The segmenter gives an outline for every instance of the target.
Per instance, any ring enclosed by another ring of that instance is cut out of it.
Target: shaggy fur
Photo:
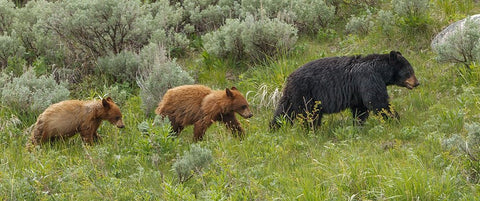
[[[215,121],[219,121],[224,122],[227,127],[235,133],[243,135],[244,131],[235,116],[235,112],[245,118],[249,118],[253,116],[246,100],[240,92],[234,86],[230,89],[216,91],[202,85],[185,85],[170,89],[166,92],[155,111],[155,113],[164,117],[167,116],[171,123],[173,130],[177,135],[188,125],[194,125],[194,140],[197,141],[202,139],[207,128]]]
[[[96,141],[99,137],[97,130],[103,120],[106,120],[120,128],[124,128],[121,111],[109,96],[108,98],[97,101],[92,101],[70,100],[59,102],[48,107],[38,118],[30,138],[30,143],[34,146],[51,140],[60,139],[71,137],[80,132],[83,141],[91,145],[95,139]]]
[[[388,54],[374,54],[363,57],[359,56],[324,58],[310,62],[299,68],[288,77],[283,93],[275,112],[274,117],[270,124],[271,129],[279,127],[278,118],[284,116],[291,124],[296,115],[302,114],[314,113],[315,125],[320,126],[321,120],[323,114],[337,113],[347,108],[350,108],[354,117],[362,124],[369,117],[369,111],[376,113],[380,112],[384,117],[393,116],[398,118],[397,114],[391,110],[387,90],[387,85],[396,85],[405,87],[411,89],[419,85],[412,67],[408,61],[398,52],[393,51]]]

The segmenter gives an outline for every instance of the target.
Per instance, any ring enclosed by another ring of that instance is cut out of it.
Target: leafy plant
[[[20,41],[17,39],[16,34],[11,35],[13,36],[4,35],[0,35],[0,70],[6,68],[8,64],[8,60],[11,58],[16,59],[22,58],[25,52],[25,48],[21,45]]]
[[[178,65],[175,61],[167,57],[165,49],[160,45],[152,43],[144,48],[140,54],[141,62],[141,71],[137,79],[137,83],[140,88],[140,97],[142,97],[142,104],[144,111],[148,114],[152,112],[167,90],[176,86],[188,84],[193,84],[194,81],[192,77]]]
[[[219,57],[232,57],[239,60],[247,58],[252,58],[257,61],[261,61],[268,57],[273,57],[281,53],[286,52],[292,48],[297,39],[297,30],[291,25],[285,23],[277,19],[262,19],[256,20],[252,15],[248,15],[245,20],[241,21],[236,19],[227,20],[226,24],[216,31],[208,33],[204,36],[204,46],[207,52]]]
[[[172,166],[177,174],[180,183],[183,183],[187,181],[192,177],[194,173],[201,175],[203,170],[208,167],[211,162],[213,162],[213,159],[211,151],[209,149],[200,147],[200,145],[196,144],[192,144],[189,151],[185,151],[184,154],[175,161]]]
[[[469,161],[467,166],[471,169],[469,170],[470,174],[470,178],[474,183],[480,181],[480,177],[477,175],[480,170],[480,123],[474,122],[472,123],[465,123],[464,129],[467,133],[465,137],[461,135],[457,134],[452,135],[451,137],[443,140],[442,144],[446,149],[458,154],[465,156],[466,160]]]
[[[45,109],[50,105],[57,102],[67,99],[70,93],[63,83],[57,84],[51,76],[44,76],[36,77],[34,70],[29,70],[22,75],[22,76],[15,78],[4,84],[0,100],[3,104],[20,112],[25,113],[30,112],[39,113]]]
[[[345,27],[346,33],[364,35],[368,34],[368,33],[374,25],[370,12],[366,15],[360,16],[358,17],[352,16],[349,21],[346,25]]]
[[[448,62],[459,63],[463,64],[468,68],[471,63],[474,62],[480,61],[480,24],[478,20],[467,18],[462,27],[450,33],[444,37],[444,41],[440,42],[433,47],[434,51],[438,54],[437,59],[442,62]]]

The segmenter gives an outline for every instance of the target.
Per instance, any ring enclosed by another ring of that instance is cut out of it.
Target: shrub
[[[208,53],[220,57],[231,57],[237,59],[253,58],[253,60],[260,61],[268,57],[273,57],[280,53],[290,50],[294,45],[297,39],[297,29],[292,26],[277,19],[265,19],[255,20],[253,16],[249,14],[244,21],[236,19],[227,20],[226,24],[216,31],[208,33],[204,36],[204,47]]]
[[[38,57],[41,56],[45,59],[45,63],[50,65],[53,64],[57,64],[57,66],[69,66],[77,57],[73,57],[69,60],[65,58],[65,54],[66,50],[65,46],[60,45],[60,42],[58,36],[46,28],[47,27],[45,23],[47,18],[55,12],[54,3],[45,1],[41,1],[29,1],[24,7],[16,9],[17,15],[16,21],[13,23],[12,28],[16,33],[21,41],[27,53],[24,57],[27,61],[32,62]]]
[[[129,51],[123,51],[118,54],[110,54],[106,56],[98,58],[97,69],[98,73],[105,74],[115,82],[126,83],[124,82],[132,83],[134,82],[138,73],[139,69],[140,62],[137,54]]]
[[[147,10],[150,12],[153,17],[152,23],[150,25],[153,31],[150,39],[149,40],[150,43],[162,44],[171,54],[176,55],[181,54],[186,51],[190,43],[190,41],[186,35],[194,32],[193,28],[188,24],[183,21],[183,17],[184,11],[181,7],[171,6],[168,0],[161,0],[146,5]]]
[[[452,152],[452,153],[459,154],[465,157],[467,161],[467,167],[471,169],[468,170],[469,174],[469,178],[474,181],[473,182],[477,183],[480,179],[478,175],[478,171],[480,171],[480,137],[480,123],[475,122],[468,124],[467,122],[464,127],[467,133],[466,137],[458,134],[454,134],[449,138],[443,140],[442,144],[444,148]]]
[[[312,33],[316,33],[322,28],[326,28],[330,24],[331,24],[333,19],[335,15],[335,7],[326,4],[325,0],[302,0],[298,1],[294,1],[293,10],[295,14],[295,23],[298,29],[303,32]]]
[[[345,29],[347,34],[353,34],[364,35],[368,34],[368,33],[373,26],[374,25],[372,19],[371,14],[369,13],[366,15],[360,16],[358,17],[352,16],[347,24],[346,23]]]
[[[189,0],[183,0],[182,7],[188,20],[186,21],[189,23],[195,28],[195,32],[199,33],[203,33],[214,30],[222,26],[227,18],[236,18],[237,15],[234,8],[239,6],[236,1],[228,0]]]
[[[151,32],[149,24],[152,22],[152,16],[141,5],[140,1],[118,0],[119,1],[105,0],[80,0],[78,1],[62,1],[54,3],[56,12],[51,15],[47,20],[47,28],[57,34],[60,38],[63,44],[70,50],[73,55],[79,55],[84,60],[80,61],[90,67],[95,60],[99,57],[107,55],[111,53],[116,54],[120,53],[125,50],[138,50],[147,44]]]
[[[24,113],[30,112],[39,113],[52,104],[67,99],[69,96],[69,92],[64,83],[57,84],[51,76],[44,76],[36,77],[34,70],[28,70],[21,76],[13,79],[4,84],[1,96],[1,102],[6,106]]]
[[[392,3],[393,9],[399,18],[399,24],[403,31],[411,36],[417,36],[421,33],[428,33],[429,25],[431,20],[429,10],[429,0],[393,0]]]
[[[170,60],[166,55],[165,49],[160,45],[152,43],[144,48],[140,53],[141,63],[141,70],[137,79],[137,83],[140,88],[140,96],[142,99],[142,107],[147,114],[152,112],[167,90],[173,87],[188,84],[193,84],[193,78],[176,63],[175,60]]]
[[[21,45],[20,41],[16,38],[16,34],[14,33],[13,32],[12,36],[4,35],[0,35],[0,70],[6,67],[7,67],[9,58],[13,57],[16,58],[21,58],[25,52],[25,48]]]
[[[269,19],[277,18],[282,21],[294,24],[301,32],[312,33],[316,33],[322,28],[326,28],[333,20],[335,13],[335,7],[327,4],[324,0],[300,0],[296,1],[284,0],[269,0],[265,1],[249,0],[242,1],[240,15],[245,18],[252,14],[257,18],[271,18]]]
[[[15,5],[12,1],[6,0],[0,0],[0,35],[3,34],[8,33],[10,30],[11,24],[13,23],[15,15]]]
[[[446,62],[461,63],[468,67],[469,64],[476,61],[480,61],[480,20],[474,20],[468,18],[465,22],[462,28],[458,27],[458,29],[445,36],[444,41],[433,46],[434,51],[438,54],[437,59],[441,62]]]
[[[377,23],[377,26],[381,33],[382,33],[387,36],[387,37],[392,35],[395,29],[395,17],[391,11],[380,10],[376,19]]]
[[[209,149],[200,147],[200,145],[196,144],[192,144],[189,151],[185,151],[183,156],[179,157],[173,164],[173,168],[177,174],[180,182],[182,183],[185,182],[193,176],[192,172],[193,173],[202,174],[202,170],[208,167],[208,165],[213,161],[213,157],[211,152]]]

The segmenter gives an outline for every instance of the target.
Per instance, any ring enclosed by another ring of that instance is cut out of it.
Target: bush
[[[181,54],[186,51],[191,41],[187,38],[187,34],[190,34],[194,32],[194,30],[191,25],[187,24],[183,21],[183,17],[184,11],[181,7],[171,6],[168,0],[161,0],[146,5],[147,10],[150,12],[153,17],[153,21],[150,25],[153,31],[150,39],[149,40],[150,43],[162,44],[171,54],[176,55]]]
[[[421,33],[428,33],[429,25],[431,20],[429,10],[429,0],[392,0],[393,9],[399,18],[399,24],[403,31],[411,36],[417,36]]]
[[[437,59],[441,62],[446,62],[461,63],[468,67],[471,63],[476,61],[480,61],[480,20],[473,20],[468,18],[465,22],[463,28],[458,27],[458,29],[452,32],[444,38],[444,41],[433,46],[433,50],[438,54]]]
[[[137,83],[140,88],[140,96],[142,99],[142,107],[147,114],[151,113],[168,89],[178,86],[188,84],[193,84],[193,78],[176,63],[175,60],[170,60],[166,55],[165,49],[160,45],[152,43],[144,48],[140,53],[141,63],[141,70],[137,79]]]
[[[137,75],[139,71],[140,62],[137,54],[129,51],[123,51],[118,54],[110,54],[106,56],[98,58],[97,69],[98,73],[107,75],[109,78],[113,79],[113,83],[134,83]]]
[[[297,29],[290,25],[280,21],[277,19],[265,19],[255,20],[253,16],[249,14],[244,21],[233,19],[227,20],[226,24],[216,31],[208,33],[204,36],[204,46],[207,52],[218,57],[230,57],[241,60],[242,59],[251,58],[255,61],[260,61],[268,57],[273,57],[283,52],[290,50],[294,45],[297,39]]]
[[[391,11],[380,10],[378,13],[377,20],[376,18],[377,24],[377,26],[381,33],[388,37],[392,35],[393,35],[395,28],[395,17]]]
[[[116,54],[120,53],[125,50],[139,50],[147,43],[151,33],[150,24],[152,21],[152,16],[147,10],[141,7],[140,1],[118,0],[119,1],[105,0],[81,0],[77,1],[61,1],[54,4],[56,12],[51,15],[47,20],[47,28],[57,34],[65,46],[68,47],[72,54],[84,59],[80,62],[87,65],[87,67],[93,67],[91,61],[95,61],[98,57],[105,56],[111,53]]]
[[[173,167],[178,176],[179,180],[181,183],[185,182],[193,176],[192,172],[193,173],[202,174],[202,169],[207,168],[210,163],[213,162],[213,157],[211,152],[209,149],[200,147],[200,145],[196,144],[191,144],[189,152],[185,151],[183,156],[180,157],[174,162]]]
[[[16,34],[14,33],[13,32],[12,36],[4,35],[0,35],[0,70],[5,69],[3,68],[7,67],[9,58],[13,57],[16,58],[21,58],[25,52],[25,48],[21,45],[20,41],[16,38]]]
[[[227,18],[234,18],[239,17],[234,8],[239,7],[237,1],[227,0],[201,0],[203,1],[195,0],[183,0],[182,7],[185,12],[186,18],[188,19],[187,22],[191,24],[195,28],[195,32],[199,33],[203,33],[214,30],[222,26]]]
[[[21,76],[7,81],[4,85],[0,99],[3,105],[19,111],[25,113],[29,112],[40,113],[50,105],[57,102],[67,99],[69,96],[69,92],[64,83],[57,84],[51,76],[44,76],[36,77],[34,70],[28,70]]]
[[[467,132],[467,136],[465,137],[461,135],[457,134],[452,135],[450,138],[443,140],[442,144],[444,148],[452,152],[452,153],[459,154],[466,157],[467,162],[467,167],[471,169],[468,170],[469,174],[469,179],[473,180],[475,183],[479,182],[480,178],[478,174],[480,170],[480,124],[475,122],[474,122],[470,124],[465,124],[464,128]]]
[[[58,36],[46,28],[47,27],[45,23],[47,18],[55,12],[54,3],[43,1],[29,1],[24,7],[16,9],[17,15],[16,21],[13,24],[13,29],[16,33],[21,41],[27,53],[24,56],[27,61],[31,63],[39,56],[45,58],[45,63],[50,65],[53,64],[57,64],[57,66],[67,66],[77,59],[73,55],[71,59],[66,59],[65,55],[66,49],[60,42]]]
[[[9,33],[12,22],[13,23],[15,15],[15,5],[12,1],[6,0],[0,0],[0,35],[4,34]]]
[[[347,24],[346,23],[345,29],[347,34],[353,34],[364,35],[368,34],[370,30],[373,26],[374,25],[372,19],[371,14],[369,13],[366,15],[365,15],[358,17],[352,16]]]
[[[295,14],[295,23],[298,29],[303,32],[312,33],[317,33],[320,29],[325,28],[330,24],[331,24],[335,15],[335,7],[327,5],[324,0],[301,0],[299,1],[294,1],[293,9]]]
[[[301,0],[297,1],[283,0],[269,0],[265,1],[249,0],[242,1],[240,15],[245,18],[252,14],[257,18],[271,18],[269,19],[277,18],[282,21],[294,24],[300,32],[313,33],[317,33],[320,29],[325,28],[332,22],[335,14],[335,7],[329,5],[323,0]]]

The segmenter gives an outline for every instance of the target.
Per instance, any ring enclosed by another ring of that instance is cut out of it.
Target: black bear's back
[[[284,93],[290,94],[294,100],[292,103],[299,110],[306,108],[303,100],[308,100],[321,101],[321,105],[322,113],[334,113],[339,112],[350,106],[351,101],[354,99],[353,95],[354,93],[353,78],[350,72],[353,65],[358,57],[343,57],[332,57],[319,59],[308,63],[299,68],[290,75],[287,80],[287,84]],[[298,105],[300,100],[303,105]]]

